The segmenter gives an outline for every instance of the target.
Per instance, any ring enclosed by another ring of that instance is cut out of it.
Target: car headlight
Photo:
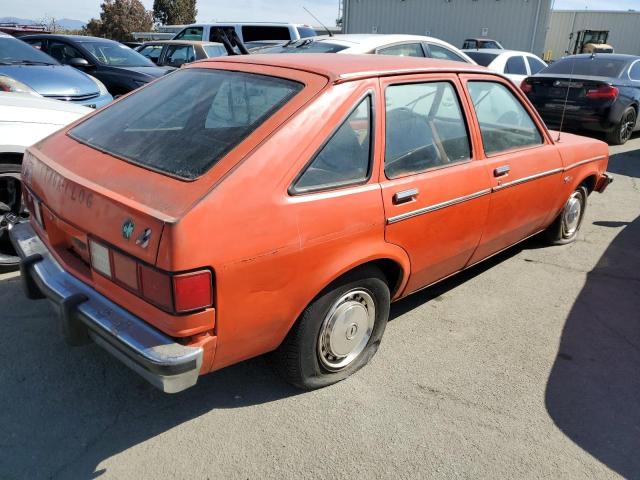
[[[41,96],[37,92],[27,85],[6,75],[0,75],[0,91],[8,92],[21,93],[27,93],[36,96]]]
[[[89,77],[96,83],[97,87],[98,85],[100,95],[105,95],[109,94],[109,93],[105,85],[98,79],[92,76]]]

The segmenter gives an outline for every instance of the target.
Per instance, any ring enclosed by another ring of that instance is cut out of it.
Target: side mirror
[[[89,62],[85,59],[81,58],[72,58],[66,63],[71,66],[78,68],[85,68],[90,67],[90,66]]]

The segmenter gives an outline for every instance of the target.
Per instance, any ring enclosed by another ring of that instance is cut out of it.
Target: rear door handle
[[[419,190],[415,188],[410,189],[395,193],[393,197],[393,204],[397,205],[409,202],[415,199],[419,195]]]
[[[508,165],[503,165],[505,166],[501,166],[494,169],[494,177],[500,177],[505,175],[509,173],[510,171],[510,166]]]

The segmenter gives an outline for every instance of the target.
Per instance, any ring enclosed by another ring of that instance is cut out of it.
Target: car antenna
[[[563,126],[568,99],[569,94],[573,79],[574,70],[576,59],[575,55],[572,59],[571,70],[567,87],[567,91],[565,97],[559,129],[558,134],[556,141],[559,142],[560,140]]]
[[[328,27],[317,18],[310,10],[303,6],[303,9],[310,15],[324,28],[328,35],[328,36],[332,37],[334,36],[333,34]]]

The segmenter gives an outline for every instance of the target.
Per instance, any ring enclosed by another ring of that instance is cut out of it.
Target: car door
[[[382,79],[381,84],[384,94],[384,161],[381,166],[380,178],[386,221],[385,237],[388,242],[399,245],[408,253],[411,263],[411,274],[405,292],[412,292],[462,269],[471,257],[479,242],[489,209],[490,181],[487,171],[476,150],[477,140],[466,119],[470,113],[468,102],[461,92],[461,86],[456,75],[451,74],[417,75]]]
[[[473,109],[473,120],[481,133],[482,153],[487,160],[483,162],[492,181],[491,206],[486,227],[481,242],[470,263],[474,263],[512,245],[544,228],[559,208],[558,200],[563,180],[562,160],[557,149],[540,119],[519,89],[504,79],[485,75],[462,75],[461,77]]]

